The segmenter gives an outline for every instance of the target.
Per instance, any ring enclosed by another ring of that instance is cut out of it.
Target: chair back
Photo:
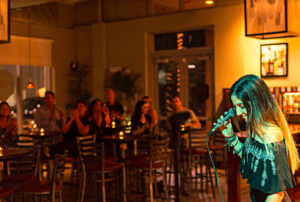
[[[77,202],[83,202],[86,183],[86,165],[95,165],[100,164],[101,166],[101,171],[102,179],[105,179],[105,151],[104,142],[100,143],[95,143],[96,139],[96,134],[95,136],[91,135],[93,136],[86,136],[76,137],[79,154],[82,171],[82,176],[81,174],[82,179],[80,184],[79,186],[79,190],[77,198]]]
[[[159,140],[155,140],[150,143],[150,148],[152,145],[152,149],[150,151],[150,159],[152,156],[153,161],[166,161],[168,152],[169,142],[170,141],[169,138],[164,138],[166,139]]]
[[[14,175],[27,174],[33,175],[37,177],[38,173],[39,166],[41,157],[41,147],[36,145],[34,145],[30,147],[28,146],[25,148],[29,150],[29,153],[21,157],[9,160],[8,162],[7,160],[7,169],[8,175]]]
[[[60,155],[61,154],[55,154],[54,165],[52,180],[51,190],[50,192],[51,198],[51,202],[55,202],[55,191],[58,183],[59,184],[60,184],[62,188],[62,186],[63,180],[65,168],[67,156],[68,156],[68,151],[66,150],[65,149],[64,154]]]
[[[37,140],[30,137],[26,137],[20,136],[19,137],[16,141],[15,144],[15,146],[21,148],[26,148],[24,149],[30,148],[38,144],[38,141]]]
[[[207,133],[205,131],[197,129],[190,129],[189,132],[189,148],[206,149],[206,141]],[[210,136],[208,141],[210,144],[210,141],[211,137]]]
[[[151,140],[148,142],[147,143],[143,141],[139,143],[141,143],[140,145],[138,142],[138,146],[139,150],[145,151],[147,150],[149,154],[150,160],[152,162],[158,161],[163,162],[165,162],[167,158],[167,151],[169,144],[169,137],[161,140]]]
[[[210,144],[215,145],[224,145],[226,143],[224,135],[222,134],[220,130],[218,130],[212,134],[212,136]]]

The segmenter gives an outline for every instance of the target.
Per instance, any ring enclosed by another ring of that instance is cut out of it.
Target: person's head
[[[267,123],[272,124],[276,124],[278,115],[278,112],[280,109],[275,99],[271,94],[269,89],[265,82],[262,79],[255,75],[246,75],[237,80],[233,85],[230,90],[230,95],[232,103],[236,111],[236,115],[241,116],[245,119],[247,125],[247,129],[251,131],[255,131],[259,134],[262,134]]]
[[[113,90],[111,89],[107,89],[106,92],[106,96],[109,102],[114,101],[115,97],[115,94]]]
[[[171,102],[172,107],[175,111],[180,109],[182,106],[182,102],[179,96],[177,95],[176,95],[172,97]]]
[[[3,117],[9,117],[10,113],[10,108],[7,102],[3,101],[0,103],[0,116]]]
[[[151,108],[152,104],[152,101],[150,97],[148,96],[144,96],[142,99],[142,101],[147,102],[150,106]]]
[[[91,116],[93,113],[101,112],[102,108],[102,101],[99,99],[94,99],[90,104],[88,108],[88,110]]]
[[[51,91],[46,91],[45,93],[44,102],[47,107],[51,107],[54,103],[55,99],[55,94]]]
[[[85,102],[80,100],[76,102],[76,111],[77,109],[80,117],[80,118],[84,117],[86,113],[87,109],[87,106]]]
[[[140,118],[142,114],[147,114],[149,109],[149,104],[148,104],[145,102],[141,100],[142,101],[138,101],[135,106],[135,110],[133,116],[137,118]]]
[[[246,75],[237,80],[233,85],[230,90],[230,94],[233,105],[236,109],[236,114],[246,118],[246,126],[248,133],[248,138],[254,131],[263,141],[265,138],[265,134],[269,135],[270,138],[273,138],[272,134],[268,133],[268,127],[279,127],[285,140],[286,147],[288,151],[288,155],[291,169],[293,173],[298,169],[300,161],[299,159],[298,150],[289,129],[288,125],[280,108],[280,107],[275,99],[271,94],[269,88],[263,80],[257,76],[253,75]]]

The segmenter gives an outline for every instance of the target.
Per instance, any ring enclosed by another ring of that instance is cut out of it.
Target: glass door
[[[159,59],[155,60],[157,68],[157,73],[158,85],[157,87],[158,111],[160,132],[161,131],[165,130],[167,125],[167,117],[172,111],[171,100],[172,96],[177,95],[181,97],[183,107],[193,110],[196,115],[201,122],[203,126],[207,125],[207,120],[211,119],[212,111],[214,109],[212,106],[214,102],[210,95],[213,88],[213,84],[211,76],[212,70],[211,63],[208,57],[199,57],[196,56],[192,57],[185,57],[175,58]]]

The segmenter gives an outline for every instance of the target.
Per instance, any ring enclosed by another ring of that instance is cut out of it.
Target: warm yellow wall
[[[104,90],[105,92],[104,85],[104,78],[106,66],[106,26],[105,22],[100,24],[96,24],[92,25],[92,63],[93,69],[92,69],[93,91],[93,98],[98,98],[102,100],[104,102],[106,98],[105,99]]]
[[[244,64],[243,55],[244,32],[243,21],[243,6],[235,6],[201,10],[169,15],[153,17],[135,20],[111,23],[107,23],[107,67],[116,66],[122,66],[131,68],[136,72],[142,73],[145,78],[144,70],[146,66],[145,61],[148,49],[145,45],[145,33],[155,33],[172,32],[182,30],[196,29],[210,25],[214,25],[215,31],[215,37],[214,41],[215,47],[215,68],[216,96],[216,106],[218,106],[222,98],[222,89],[226,84],[230,85],[230,83],[244,73],[243,62]],[[140,86],[146,86],[144,78],[140,82]],[[149,88],[153,88],[151,85]]]
[[[45,50],[40,50],[36,52],[42,53],[40,51],[44,52],[52,48],[52,52],[48,54],[45,57],[34,53],[32,53],[32,58],[31,65],[49,65],[50,60],[52,64],[52,68],[55,70],[56,104],[63,109],[68,101],[68,81],[66,76],[70,71],[70,64],[74,59],[74,48],[73,29],[57,28],[38,25],[31,25],[30,29],[31,37],[35,37],[31,40],[38,42],[38,37],[43,41],[49,42]],[[28,23],[14,22],[14,20],[11,24],[11,34],[15,36],[11,44],[3,45],[0,46],[0,53],[6,51],[6,46],[15,46],[19,48],[15,50],[28,50],[28,38],[24,38],[28,36]],[[28,53],[25,52],[21,58],[15,59],[17,53],[13,52],[8,54],[4,61],[0,58],[0,64],[21,64],[26,65],[28,62]],[[35,45],[37,43],[33,43],[32,49],[38,49]],[[24,61],[20,61],[22,57],[24,57]]]
[[[297,57],[299,46],[299,38],[291,38],[267,40],[261,40],[245,37],[244,22],[244,7],[242,3],[238,5],[200,10],[168,15],[152,17],[128,21],[107,23],[106,28],[107,42],[107,67],[116,66],[120,66],[132,68],[134,72],[138,72],[143,74],[143,79],[139,82],[142,87],[148,86],[145,82],[145,69],[149,66],[144,62],[148,57],[145,34],[171,32],[185,30],[196,29],[210,25],[214,25],[215,85],[216,111],[222,101],[222,88],[228,88],[240,77],[246,74],[253,74],[260,75],[260,44],[267,43],[289,42],[289,77],[285,78],[271,79],[266,80],[267,84],[272,86],[293,85],[298,85],[299,72],[297,68],[300,58]],[[145,89],[146,92],[152,92],[148,89]]]
[[[70,65],[74,58],[74,46],[73,31],[72,29],[56,28],[53,31],[53,39],[54,39],[52,55],[53,53],[53,67],[55,70],[56,93],[56,105],[64,109],[66,104],[69,100],[68,97],[68,89],[69,83],[67,77],[67,73],[68,75],[71,71]]]

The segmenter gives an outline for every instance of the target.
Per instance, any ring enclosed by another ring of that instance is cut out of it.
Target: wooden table
[[[29,137],[34,139],[38,139],[41,145],[43,145],[44,139],[51,138],[53,138],[61,134],[60,133],[59,131],[52,131],[42,132],[38,131],[34,131],[29,133],[23,133],[19,135],[22,137]]]
[[[25,149],[12,147],[13,148],[3,149],[1,154],[1,151],[0,154],[0,161],[6,160],[17,157],[24,155],[29,153],[29,150]]]
[[[133,142],[134,144],[134,154],[137,154],[137,141],[142,142],[140,141],[145,142],[152,140],[150,139],[145,138],[145,136],[137,135],[129,135],[125,134],[123,135],[110,135],[101,137],[101,140],[105,142],[110,142],[114,144],[114,157],[116,157],[117,156],[116,151],[116,144],[126,143]]]
[[[228,161],[227,165],[228,175],[228,202],[239,202],[241,201],[241,197],[240,192],[241,194],[240,185],[240,172],[239,174],[240,159],[237,155],[232,153],[232,147],[230,152],[228,152]],[[289,124],[288,123],[291,134],[294,135],[300,133],[300,124]],[[237,134],[241,142],[244,142],[246,138],[246,132],[237,133]],[[300,137],[296,136],[294,136],[296,141],[296,142],[300,143]],[[298,139],[299,141],[296,140]]]

